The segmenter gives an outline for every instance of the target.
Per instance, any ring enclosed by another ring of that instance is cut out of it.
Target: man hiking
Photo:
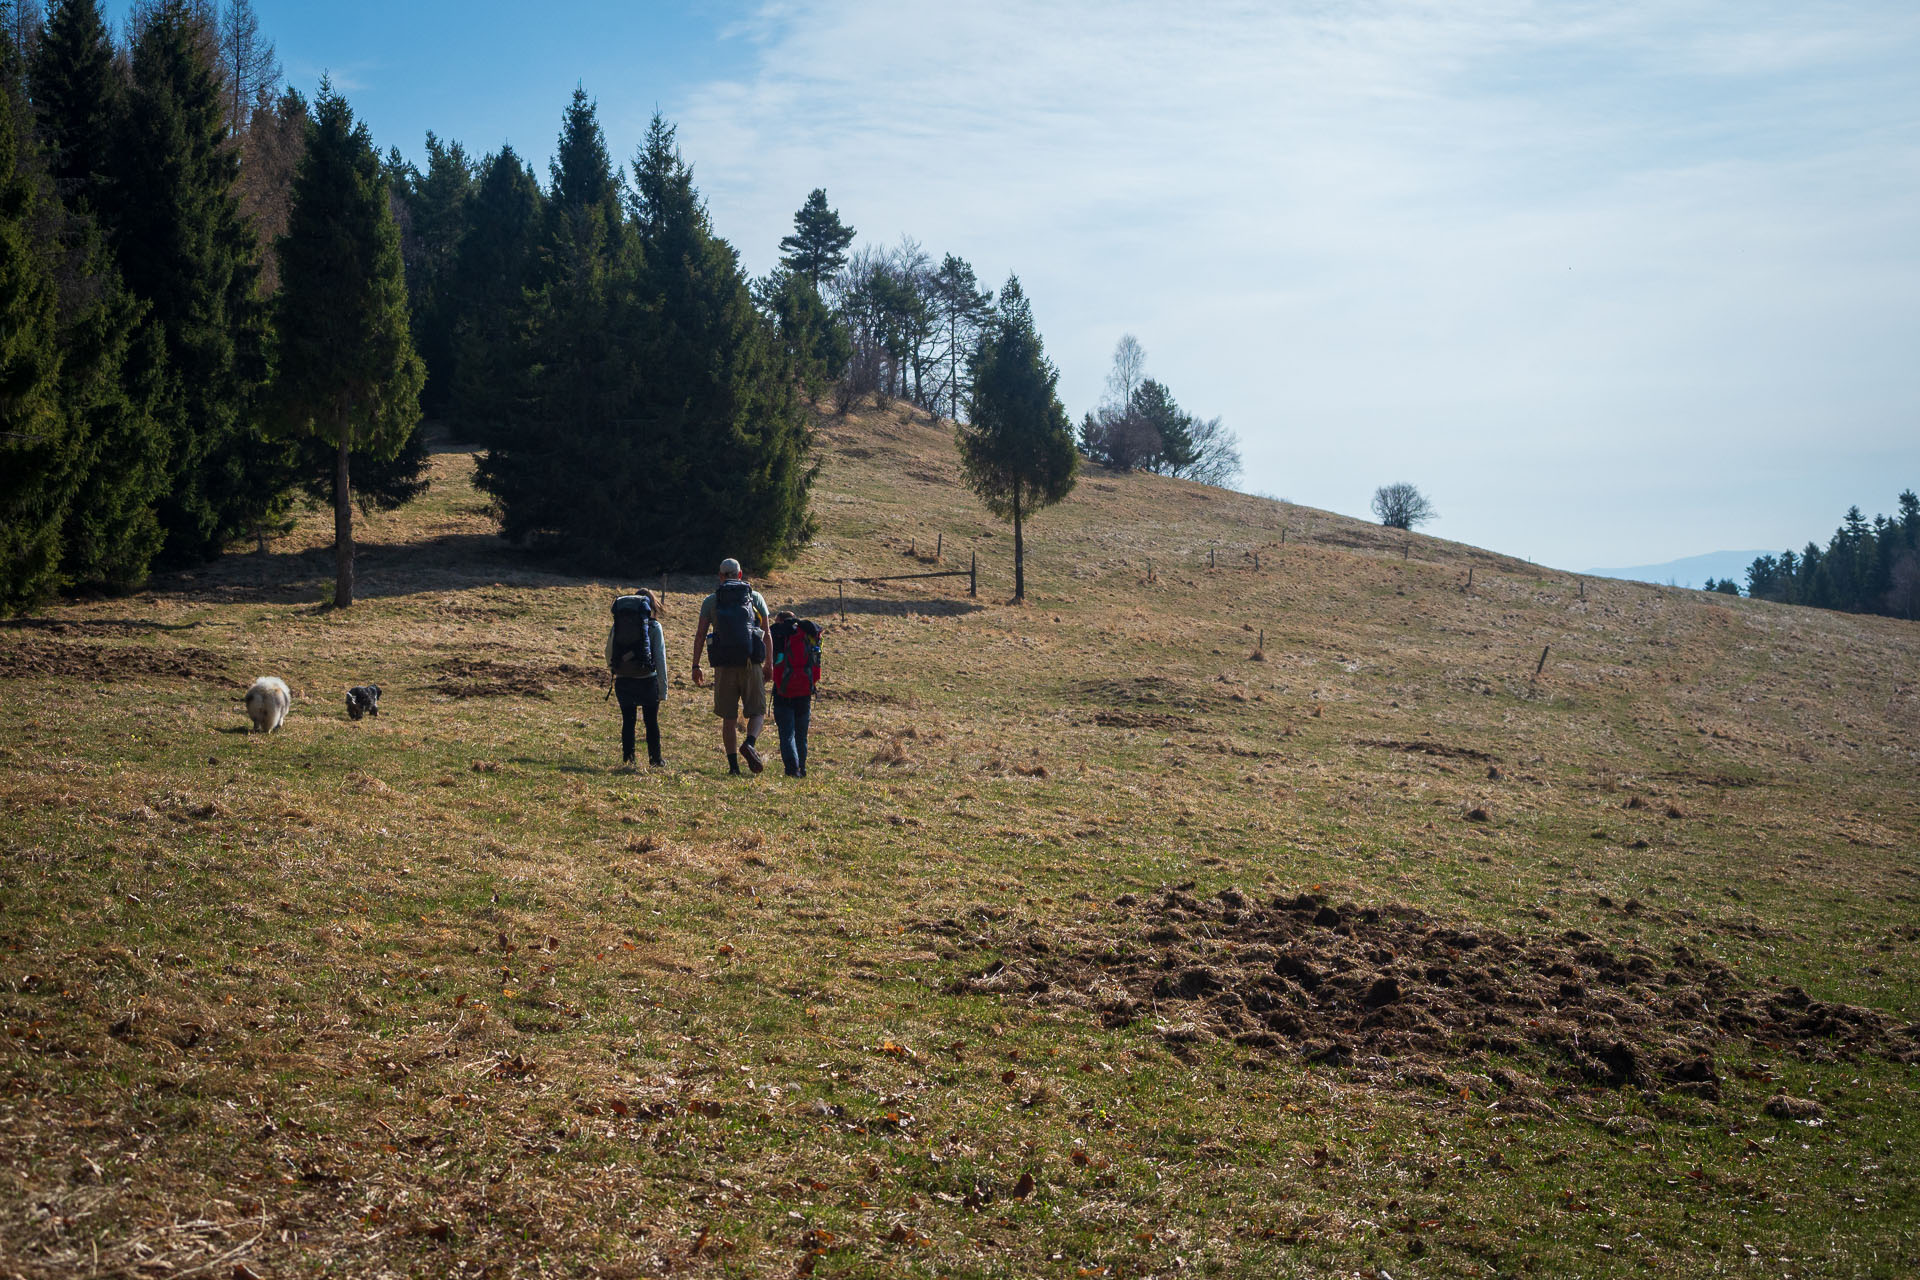
[[[721,718],[721,733],[731,774],[740,774],[740,757],[744,756],[752,773],[759,774],[765,765],[755,743],[764,723],[766,711],[765,683],[772,679],[772,655],[766,639],[770,616],[764,598],[745,581],[738,561],[729,557],[721,563],[719,586],[701,604],[694,645],[692,677],[696,687],[705,683],[701,666],[702,651],[712,633],[708,656],[714,669],[714,713]],[[737,717],[746,716],[746,735],[740,741]]]

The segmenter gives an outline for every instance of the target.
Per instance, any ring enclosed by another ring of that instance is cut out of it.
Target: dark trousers
[[[773,711],[779,738],[781,757],[785,771],[790,775],[804,772],[806,763],[811,697],[786,698],[776,694],[773,700]]]
[[[636,711],[643,712],[649,761],[656,764],[661,762],[661,740],[658,716],[657,686],[652,678],[617,677],[614,682],[614,690],[621,709],[623,722],[622,737],[623,760],[631,762],[635,755]]]

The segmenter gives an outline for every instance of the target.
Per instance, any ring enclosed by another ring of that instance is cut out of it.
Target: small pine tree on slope
[[[1068,416],[1056,393],[1058,372],[1046,358],[1025,294],[1014,276],[1001,291],[995,322],[987,328],[974,355],[970,421],[957,427],[957,438],[965,480],[991,513],[1013,522],[1015,538],[1015,602],[1025,601],[1023,521],[1030,513],[1064,499],[1075,483],[1078,458]]]

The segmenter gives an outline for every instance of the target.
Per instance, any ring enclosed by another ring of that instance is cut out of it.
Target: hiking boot
[[[663,769],[666,767],[663,758],[657,756],[650,758],[650,767],[656,769]]]
[[[740,753],[746,761],[753,774],[760,774],[765,766],[761,755],[753,743],[742,743]]]

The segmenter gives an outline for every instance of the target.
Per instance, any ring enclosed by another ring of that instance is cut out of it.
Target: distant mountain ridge
[[[1772,553],[1762,550],[1721,550],[1657,564],[1615,568],[1595,568],[1586,570],[1586,574],[1664,585],[1669,584],[1684,587],[1702,587],[1707,579],[1733,579],[1744,586],[1746,569],[1757,557]]]

